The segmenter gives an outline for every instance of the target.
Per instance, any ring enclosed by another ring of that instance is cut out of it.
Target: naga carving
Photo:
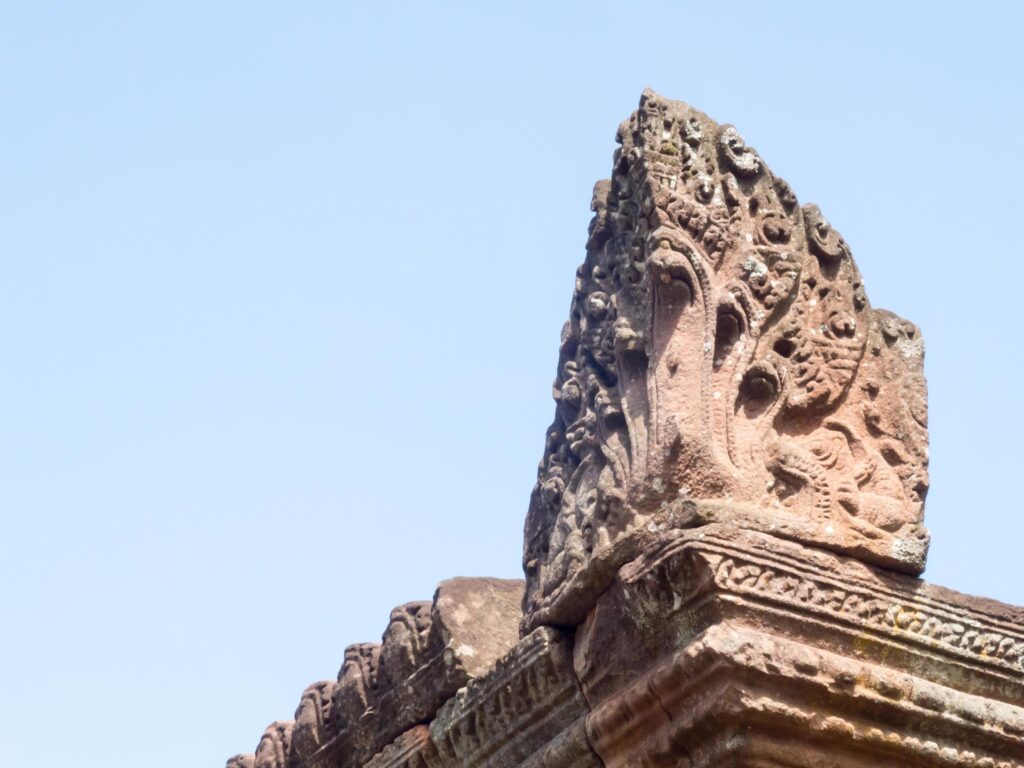
[[[567,584],[586,578],[592,561],[621,562],[632,555],[625,543],[647,528],[726,521],[832,549],[913,574],[923,570],[928,538],[922,522],[927,487],[927,411],[921,334],[913,324],[871,306],[848,245],[815,205],[800,205],[787,183],[774,175],[733,126],[720,126],[693,108],[646,91],[635,114],[619,128],[612,179],[596,184],[586,258],[578,271],[570,318],[563,331],[554,395],[556,406],[526,524],[524,564],[527,575],[526,614],[547,609],[546,621],[558,621],[556,605]]]
[[[1024,609],[967,596],[911,578],[923,568],[928,542],[922,510],[928,486],[927,411],[922,337],[914,325],[870,305],[850,247],[815,205],[803,205],[737,132],[686,106],[646,91],[637,112],[621,127],[612,178],[596,184],[587,248],[562,340],[554,391],[556,407],[526,522],[524,560],[528,582],[459,577],[439,583],[432,600],[407,603],[392,610],[380,643],[348,645],[338,677],[305,689],[293,720],[275,722],[265,730],[255,753],[231,757],[226,768],[700,768],[826,765],[849,768],[1024,768]]]

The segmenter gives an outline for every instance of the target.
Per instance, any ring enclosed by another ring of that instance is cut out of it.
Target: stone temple
[[[562,337],[554,389],[556,405],[525,522],[524,581],[458,577],[439,585],[432,600],[394,608],[381,642],[349,645],[336,678],[312,684],[302,694],[293,719],[275,722],[265,730],[254,753],[230,758],[228,768],[880,768],[1024,768],[1024,610],[921,582],[929,541],[922,517],[928,481],[927,409],[921,333],[912,323],[871,306],[848,245],[813,203],[804,205],[737,132],[690,107],[648,91],[618,133],[611,178],[595,185],[587,249]]]

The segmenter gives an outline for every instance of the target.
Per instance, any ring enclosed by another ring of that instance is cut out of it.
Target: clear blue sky
[[[335,675],[346,643],[378,638],[393,604],[429,597],[437,581],[453,575],[518,576],[522,524],[549,417],[558,338],[585,241],[591,186],[609,172],[615,131],[648,85],[735,125],[805,202],[816,201],[853,247],[873,303],[911,318],[924,329],[931,400],[933,486],[926,513],[934,538],[928,578],[954,588],[1024,604],[1021,573],[1022,297],[1022,14],[1018,3],[511,3],[486,11],[481,3],[4,2],[0,16],[1,125],[0,446],[1,725],[5,764],[52,766],[218,766],[232,753],[254,748],[265,724],[291,714],[306,683]]]

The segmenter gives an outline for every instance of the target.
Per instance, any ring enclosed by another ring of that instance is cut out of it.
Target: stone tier
[[[300,705],[295,725],[276,723],[268,729],[255,755],[228,761],[235,768],[583,768],[641,766],[648,768],[793,768],[810,765],[852,768],[912,766],[924,768],[1024,768],[1024,609],[964,595],[795,542],[725,524],[668,531],[648,541],[646,551],[621,568],[577,627],[537,627],[484,668],[445,675],[434,671],[438,654],[456,659],[461,636],[451,622],[454,613],[476,631],[474,648],[482,649],[483,623],[494,617],[493,600],[466,601],[465,595],[498,594],[511,599],[522,584],[464,579],[457,599],[449,581],[439,589],[426,637],[443,625],[447,644],[432,640],[405,684],[375,693],[375,702],[346,727],[331,714],[319,731],[309,727],[311,706]],[[302,728],[324,734],[316,751],[295,747]],[[395,629],[395,616],[380,653],[392,660],[388,644],[405,635]],[[503,615],[506,630],[520,621],[517,609]],[[389,692],[402,706],[386,703]],[[447,609],[436,604],[451,596]]]

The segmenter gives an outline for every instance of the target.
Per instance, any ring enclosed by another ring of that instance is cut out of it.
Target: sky
[[[291,715],[306,684],[336,675],[346,644],[378,639],[394,604],[430,597],[438,581],[457,575],[519,576],[523,519],[553,407],[550,389],[577,265],[583,259],[592,184],[610,173],[615,131],[648,86],[734,125],[804,202],[816,202],[852,247],[873,304],[914,320],[925,332],[933,481],[925,517],[934,538],[926,578],[959,590],[1022,605],[1020,476],[1022,252],[1022,5],[1016,3],[300,2],[52,3],[0,3],[0,356],[0,606],[0,731],[9,765],[146,766],[219,765],[234,752],[253,750],[266,724]]]

